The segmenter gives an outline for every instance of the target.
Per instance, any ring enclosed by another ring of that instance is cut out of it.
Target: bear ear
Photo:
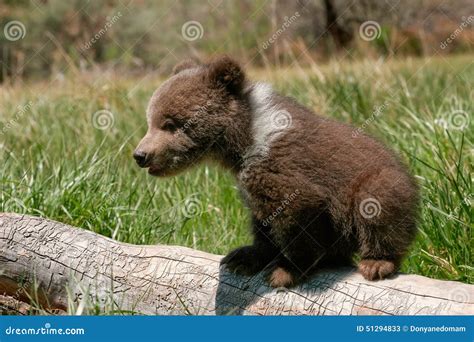
[[[209,78],[212,83],[225,88],[232,93],[239,93],[242,89],[244,84],[245,78],[244,72],[240,66],[236,61],[231,58],[227,56],[223,56],[218,58],[211,62],[208,66],[209,69],[208,74]]]
[[[172,74],[175,75],[184,70],[189,69],[195,68],[201,65],[202,64],[193,59],[186,59],[176,65],[173,69]]]

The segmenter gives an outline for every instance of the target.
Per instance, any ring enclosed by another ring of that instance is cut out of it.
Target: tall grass
[[[144,112],[149,96],[162,80],[152,78],[137,79],[104,74],[98,75],[2,88],[0,93],[1,119],[4,124],[0,129],[0,211],[25,213],[54,219],[130,243],[141,244],[161,243],[182,245],[221,254],[250,241],[248,212],[242,204],[231,175],[213,165],[202,165],[182,175],[166,180],[152,178],[136,166],[130,154],[146,130]],[[472,184],[473,172],[473,133],[472,126],[474,69],[471,55],[445,59],[425,59],[388,62],[362,61],[349,66],[334,62],[324,67],[273,69],[251,71],[252,77],[270,81],[283,93],[290,95],[324,115],[334,117],[376,136],[401,154],[419,181],[422,189],[423,210],[419,226],[420,233],[401,270],[436,278],[474,283]],[[106,110],[113,114],[113,123],[100,130],[93,114],[100,110]],[[459,127],[459,117],[465,121]]]

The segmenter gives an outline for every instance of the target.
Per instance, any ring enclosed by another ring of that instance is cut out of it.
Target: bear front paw
[[[386,260],[382,260],[364,259],[359,262],[358,268],[363,277],[367,280],[373,281],[377,280],[381,280],[391,276],[396,272],[396,264],[392,261]]]
[[[266,266],[261,264],[261,259],[254,246],[245,246],[234,250],[221,260],[221,265],[225,265],[228,270],[241,275],[250,276],[254,275],[259,272]]]
[[[268,273],[266,279],[269,285],[274,288],[290,288],[294,286],[296,282],[295,276],[289,271],[284,268],[280,267],[275,267],[272,271]]]

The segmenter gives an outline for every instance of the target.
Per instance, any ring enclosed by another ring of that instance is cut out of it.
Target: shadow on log
[[[376,282],[368,282],[352,269],[322,270],[304,285],[293,289],[272,289],[265,284],[261,275],[253,277],[242,277],[231,274],[219,266],[220,256],[177,246],[140,246],[121,243],[88,231],[45,219],[14,214],[0,214],[0,296],[7,296],[24,302],[33,299],[50,310],[66,311],[72,307],[81,307],[81,303],[93,302],[100,307],[112,307],[111,311],[152,315],[313,315],[474,315],[474,286],[455,282],[435,280],[420,276],[399,274],[392,279]]]

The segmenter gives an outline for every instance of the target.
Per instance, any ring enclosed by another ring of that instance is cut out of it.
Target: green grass
[[[134,79],[105,74],[80,77],[69,76],[65,80],[3,87],[0,92],[0,114],[4,127],[0,126],[0,211],[25,213],[50,218],[134,244],[151,244],[160,243],[181,245],[221,254],[250,241],[248,212],[243,206],[231,175],[215,166],[202,165],[182,175],[166,180],[152,178],[137,167],[131,157],[132,151],[146,130],[144,113],[149,96],[161,81],[156,78]],[[474,268],[472,227],[473,223],[473,132],[472,128],[474,68],[471,55],[444,59],[395,61],[383,64],[371,60],[347,65],[334,62],[318,70],[301,70],[297,66],[280,70],[257,70],[251,73],[253,77],[270,81],[282,92],[292,96],[321,113],[353,124],[378,137],[401,154],[419,181],[422,189],[423,212],[419,226],[420,232],[408,258],[404,262],[402,271],[437,278],[474,283]],[[93,113],[105,108],[114,114],[114,125],[104,131],[93,127]],[[450,119],[468,119],[463,131],[455,127],[459,122]],[[466,114],[453,118],[455,111]],[[443,120],[448,123],[448,129],[442,128]]]

